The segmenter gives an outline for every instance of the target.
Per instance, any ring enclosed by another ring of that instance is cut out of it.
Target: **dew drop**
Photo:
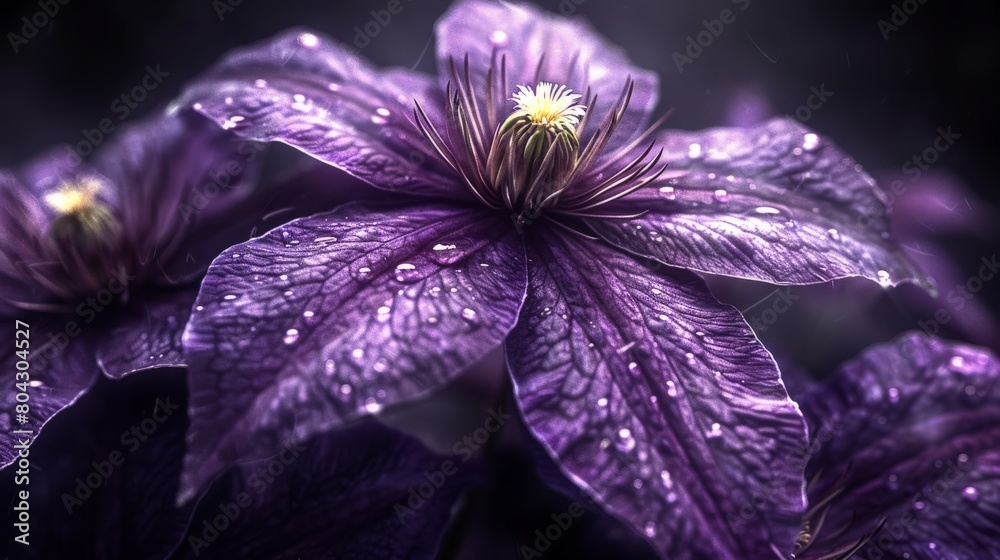
[[[286,331],[285,336],[283,340],[285,344],[291,345],[297,341],[299,337],[299,333],[297,329],[291,328]]]
[[[961,356],[953,356],[950,361],[951,366],[955,368],[963,368],[965,364],[964,358]]]
[[[693,159],[700,158],[702,154],[702,149],[701,145],[696,143],[689,144],[688,157]]]
[[[368,413],[372,414],[376,414],[382,410],[382,406],[374,397],[369,397],[365,402],[365,409]]]
[[[229,301],[237,299],[237,296],[233,294],[226,294],[223,299]]]
[[[363,359],[364,355],[364,350],[360,348],[357,348],[352,351],[351,355],[355,360],[359,360]]]
[[[608,402],[609,401],[605,398],[600,398],[597,402],[598,406],[603,407],[607,406]]]
[[[261,88],[267,87],[267,81],[263,79],[256,79],[254,83],[256,87]]]
[[[666,384],[667,384],[667,394],[671,397],[676,397],[678,393],[675,383],[671,380],[668,380]]]
[[[376,109],[376,114],[383,117],[387,117],[391,114],[389,110],[383,107],[380,107]]]
[[[899,389],[894,387],[888,388],[888,394],[890,402],[895,403],[899,402]]]
[[[716,201],[723,202],[728,201],[729,195],[727,191],[723,189],[719,189],[714,192],[714,197]]]
[[[641,489],[643,485],[643,481],[637,478],[633,480],[633,486],[636,490]]]
[[[812,133],[808,133],[804,136],[803,143],[803,148],[810,151],[814,150],[819,147],[820,141],[818,135]]]
[[[721,427],[719,423],[712,423],[710,432],[706,434],[708,437],[713,438],[721,436]]]
[[[898,476],[895,474],[890,474],[888,478],[888,487],[892,490],[896,490],[898,487]]]
[[[830,229],[829,228],[828,233],[831,239],[835,241],[839,241],[840,240],[840,236],[838,230],[834,229]]]
[[[964,391],[967,396],[973,396],[976,394],[977,390],[975,386],[970,385],[965,387]]]
[[[456,248],[457,247],[453,244],[436,244],[432,249],[432,250],[437,251],[443,251],[452,250]]]
[[[660,474],[661,480],[665,488],[669,489],[673,487],[673,482],[670,473],[666,470],[662,470]]]
[[[491,43],[497,47],[506,47],[509,41],[509,37],[507,33],[502,30],[497,29],[493,31],[490,35],[489,39]]]
[[[656,528],[654,523],[651,521],[645,524],[644,531],[647,537],[654,537],[656,534]]]
[[[977,500],[979,496],[979,492],[976,488],[971,486],[967,486],[962,493],[963,497],[969,500],[973,501]]]
[[[472,322],[476,320],[477,316],[476,311],[470,308],[464,308],[462,311],[462,317],[467,321]]]
[[[766,206],[760,206],[755,209],[756,212],[760,214],[771,215],[779,214],[781,212],[777,209],[772,207]]]
[[[798,147],[797,147],[792,150],[793,155],[798,156],[802,155],[803,151],[802,148]]]
[[[668,186],[664,186],[659,189],[659,191],[662,195],[671,200],[676,198],[675,188]]]
[[[328,375],[333,375],[336,371],[336,365],[333,359],[327,359],[324,364],[324,372]]]
[[[602,439],[599,445],[600,449],[607,449],[610,445],[610,440],[607,438],[603,438],[605,439]]]
[[[303,33],[297,39],[298,43],[304,47],[309,48],[316,48],[319,44],[319,38],[315,35],[311,33]]]
[[[887,287],[892,285],[892,281],[888,272],[880,269],[877,273],[878,282],[883,286]]]

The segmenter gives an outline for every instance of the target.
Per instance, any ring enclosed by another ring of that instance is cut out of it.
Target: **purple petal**
[[[325,214],[298,220],[224,252],[209,269],[183,341],[190,363],[193,419],[182,498],[186,499],[231,461],[272,452],[285,439],[301,440],[397,402],[412,399],[439,388],[500,343],[514,325],[527,283],[522,245],[502,218],[467,208],[435,205],[413,207],[404,211],[376,210],[354,203]]]
[[[186,365],[181,342],[181,337],[197,293],[192,290],[167,292],[147,289],[142,298],[131,303],[123,310],[110,330],[103,334],[96,351],[97,360],[105,375],[117,379],[138,371],[161,367],[182,367]]]
[[[184,374],[178,370],[156,376],[142,376],[118,382],[102,381],[90,392],[48,425],[42,435],[31,445],[30,456],[32,466],[29,484],[31,511],[45,512],[43,516],[32,517],[29,549],[35,558],[110,558],[163,559],[181,539],[194,507],[175,509],[172,502],[177,489],[184,450],[184,436],[186,424]],[[6,545],[9,551],[22,545]]]
[[[643,534],[664,557],[762,558],[770,554],[769,542],[794,543],[804,507],[802,462],[796,463],[794,452],[806,446],[804,421],[782,385],[775,364],[736,310],[713,299],[699,278],[682,271],[644,269],[632,259],[597,242],[583,241],[546,230],[546,243],[529,244],[530,287],[521,320],[508,341],[507,354],[527,424],[571,478],[594,495],[605,508]]]
[[[930,286],[923,273],[908,260],[896,242],[890,238],[883,194],[867,174],[831,142],[786,119],[775,119],[752,128],[719,128],[699,132],[667,131],[661,134],[659,144],[670,167],[658,181],[626,198],[616,207],[626,212],[648,211],[642,217],[629,221],[591,221],[592,228],[604,239],[631,252],[669,264],[711,273],[741,277],[781,284],[812,284],[850,276],[866,277],[887,286],[908,281]]]
[[[433,78],[402,69],[381,71],[330,39],[303,29],[292,29],[266,41],[231,52],[205,76],[190,86],[178,103],[189,106],[244,138],[284,142],[382,189],[426,196],[471,199],[471,195],[431,152],[432,148],[412,122],[416,99],[436,123],[445,122],[440,112],[444,102]]]
[[[0,468],[14,462],[18,453],[16,446],[19,441],[36,437],[48,421],[59,412],[74,403],[99,378],[99,369],[93,358],[92,347],[93,332],[88,332],[77,316],[49,315],[38,315],[16,322],[12,319],[4,319],[3,339],[9,341],[0,360],[3,388],[2,411],[0,415]],[[17,373],[26,371],[16,365],[26,356],[15,353],[15,340],[29,340],[27,376]],[[28,413],[24,423],[16,412],[17,394],[28,393]],[[20,330],[15,324],[28,324],[27,337],[15,333]],[[15,434],[14,430],[29,430],[30,434]],[[66,333],[76,333],[72,337]]]
[[[442,88],[454,79],[450,70],[452,59],[461,71],[465,55],[469,57],[470,77],[477,90],[485,92],[486,76],[492,65],[505,57],[508,89],[504,97],[513,94],[517,85],[535,86],[540,80],[565,85],[584,96],[589,88],[599,99],[597,110],[601,118],[612,109],[630,77],[635,83],[629,106],[619,125],[624,134],[616,134],[607,145],[607,150],[613,150],[623,145],[646,126],[649,115],[656,105],[659,87],[656,73],[634,66],[622,49],[603,38],[588,24],[580,19],[561,18],[527,4],[469,1],[459,3],[441,18],[436,27],[438,62]],[[513,112],[513,103],[506,105]],[[541,71],[535,74],[541,62]]]
[[[825,550],[853,544],[885,522],[881,530],[861,549],[860,558],[910,558],[915,559],[994,558],[1000,528],[1000,396],[1000,361],[990,352],[970,346],[944,342],[917,332],[871,349],[841,368],[829,385],[805,397],[801,402],[810,424],[816,450],[809,464],[810,475],[818,478],[808,492],[814,505],[838,490],[814,546],[799,558],[820,557]],[[846,526],[848,530],[838,537],[837,533]]]
[[[475,473],[455,460],[431,453],[414,439],[401,435],[372,421],[337,431],[304,445],[289,444],[272,458],[232,470],[216,484],[200,504],[177,558],[257,558],[432,559],[456,499]],[[240,509],[240,514],[213,538],[204,523],[212,523],[223,507],[238,507],[240,499],[249,504]],[[428,499],[420,496],[426,487],[434,490]]]

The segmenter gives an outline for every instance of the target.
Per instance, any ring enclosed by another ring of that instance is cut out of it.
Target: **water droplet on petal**
[[[975,487],[969,486],[964,489],[962,494],[964,498],[973,501],[977,500],[979,496],[979,492]]]
[[[226,294],[223,299],[229,301],[237,299],[238,296],[237,296],[233,294]]]
[[[892,281],[888,272],[880,269],[877,273],[878,282],[883,286],[887,287],[892,285]]]
[[[502,30],[497,29],[493,31],[490,35],[490,42],[497,47],[504,47],[508,45],[509,39],[508,34]]]
[[[304,47],[309,48],[316,48],[319,44],[319,38],[315,35],[311,33],[303,33],[297,39],[298,43]]]
[[[820,144],[820,140],[817,134],[812,133],[808,133],[804,136],[803,143],[803,148],[810,151],[816,149]]]
[[[364,350],[360,348],[357,348],[352,351],[351,355],[355,360],[359,360],[363,359],[364,355]]]
[[[899,402],[899,389],[894,387],[888,388],[888,394],[890,402],[895,403]]]
[[[263,79],[256,79],[254,83],[256,87],[261,88],[267,87],[267,81]]]
[[[961,356],[953,356],[950,361],[951,366],[955,368],[963,368],[965,364],[964,358]]]
[[[705,435],[708,437],[713,438],[721,436],[721,427],[719,423],[713,423],[711,426],[711,430]]]
[[[352,392],[353,388],[350,384],[342,384],[340,388],[340,392],[344,395],[348,395]]]
[[[382,409],[382,405],[373,397],[369,397],[365,402],[365,410],[371,414],[375,414],[379,413]]]
[[[700,158],[702,154],[702,149],[701,145],[696,143],[689,144],[688,157],[694,159]]]
[[[295,343],[299,337],[299,333],[297,329],[292,328],[287,330],[284,339],[283,338],[284,343],[289,345]]]
[[[654,523],[651,521],[646,523],[644,527],[644,531],[647,537],[654,537],[656,534],[656,528]]]
[[[643,481],[637,478],[633,480],[633,486],[636,490],[641,489],[643,485]]]
[[[333,375],[336,370],[336,363],[331,359],[327,359],[324,364],[324,372],[328,375]]]
[[[666,470],[662,470],[660,474],[661,479],[663,484],[665,488],[669,489],[673,487],[673,482],[670,473]]]
[[[779,210],[775,208],[767,206],[760,206],[755,209],[756,213],[763,214],[771,215],[780,214]]]
[[[831,239],[835,241],[839,241],[840,240],[840,236],[838,230],[834,229],[830,229],[829,228],[828,233]]]
[[[671,379],[666,382],[667,386],[667,394],[672,397],[676,397],[678,393],[675,383]]]
[[[676,198],[675,188],[668,186],[664,186],[659,189],[659,192],[665,197],[670,200],[672,200]]]
[[[608,399],[604,398],[600,398],[597,402],[598,406],[603,407],[607,406],[608,403]]]
[[[729,197],[728,192],[723,189],[719,189],[714,192],[714,197],[716,201],[723,202],[728,201]]]

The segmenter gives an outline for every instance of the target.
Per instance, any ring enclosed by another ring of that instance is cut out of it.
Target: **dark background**
[[[548,0],[537,3],[555,12],[572,8],[613,42],[623,46],[635,62],[661,75],[661,113],[672,109],[668,127],[696,129],[795,113],[820,86],[834,95],[810,115],[805,125],[834,140],[885,184],[901,176],[902,166],[932,144],[941,126],[962,136],[932,167],[933,173],[958,204],[950,228],[933,221],[918,237],[934,237],[938,259],[951,259],[957,279],[976,273],[979,258],[997,251],[996,177],[997,92],[992,83],[1000,58],[994,35],[1000,6],[991,2],[818,2],[749,0],[746,11],[738,9],[747,1],[673,2],[652,1]],[[140,83],[150,65],[170,74],[128,117],[128,121],[160,110],[190,80],[230,48],[267,37],[290,26],[306,25],[348,44],[372,17],[369,10],[384,10],[388,0],[344,2],[242,0],[236,7],[223,0],[182,0],[155,2],[70,0],[15,54],[8,33],[22,33],[22,19],[41,11],[37,2],[7,2],[0,10],[0,124],[0,167],[10,167],[60,143],[76,144],[105,117],[120,123],[111,103]],[[871,286],[843,282],[834,287],[796,288],[805,299],[761,336],[771,349],[820,376],[867,345],[911,328],[944,305],[905,287],[888,295],[871,294]],[[378,63],[434,71],[433,24],[451,3],[447,0],[402,0],[403,9],[361,52]],[[501,468],[497,486],[482,491],[468,518],[491,525],[522,516],[522,527],[509,528],[512,535],[527,533],[566,504],[531,482],[530,467],[511,459]],[[698,57],[679,71],[672,57],[726,8],[736,16]],[[772,293],[774,287],[713,285],[719,294],[744,309]],[[974,326],[961,331],[945,327],[941,334],[999,347],[992,333]],[[917,10],[885,39],[877,21],[891,21],[894,5]],[[975,302],[988,311],[997,308],[1000,283],[987,284]],[[897,210],[905,212],[920,205],[899,204]],[[900,221],[919,222],[920,217],[902,215]],[[601,547],[588,543],[592,555]]]

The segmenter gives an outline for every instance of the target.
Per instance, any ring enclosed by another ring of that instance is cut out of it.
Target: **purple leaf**
[[[607,510],[645,535],[664,558],[725,557],[766,557],[771,542],[794,544],[804,506],[802,465],[794,454],[806,445],[804,421],[782,385],[775,364],[736,310],[715,300],[696,276],[672,269],[650,270],[599,242],[586,241],[545,230],[546,243],[529,243],[529,294],[518,325],[508,340],[507,354],[527,424],[573,481],[594,495]]]
[[[353,203],[328,213],[301,219],[224,252],[209,269],[183,340],[191,368],[192,422],[182,499],[187,499],[230,462],[274,451],[286,439],[298,441],[400,401],[411,400],[439,388],[499,344],[514,325],[527,283],[522,245],[501,215],[493,217],[468,208],[439,205],[416,206],[403,211],[374,209]]]
[[[1000,360],[990,352],[970,346],[944,342],[917,332],[865,351],[859,358],[844,365],[828,385],[808,394],[801,402],[810,425],[816,451],[809,463],[809,476],[815,478],[809,490],[810,503],[817,504],[813,522],[826,510],[822,501],[832,496],[822,527],[812,544],[799,558],[821,558],[824,552],[853,545],[872,532],[872,538],[861,547],[860,558],[909,558],[916,560],[963,558],[996,558],[996,539],[1000,526]]]
[[[753,128],[720,128],[697,132],[663,131],[656,146],[663,149],[669,168],[659,180],[620,201],[617,207],[624,212],[648,212],[632,221],[591,221],[590,225],[604,239],[631,252],[669,264],[706,272],[785,284],[811,284],[852,276],[866,277],[887,286],[909,281],[931,287],[924,274],[907,259],[898,244],[890,238],[883,194],[868,174],[830,142],[788,119],[774,119]]]
[[[456,499],[475,476],[474,471],[452,459],[433,454],[416,441],[371,421],[330,433],[304,445],[290,445],[269,459],[235,468],[217,482],[212,491],[200,503],[187,536],[173,559],[204,557],[221,558],[335,558],[344,560],[397,559],[432,559]],[[212,525],[225,509],[240,511],[237,518]]]
[[[433,78],[403,69],[381,71],[332,40],[303,29],[292,29],[264,42],[233,51],[185,92],[177,104],[191,107],[240,136],[257,140],[279,140],[340,168],[378,188],[417,195],[471,200],[471,195],[438,160],[412,120],[415,98],[436,122],[442,122],[443,99]]]

